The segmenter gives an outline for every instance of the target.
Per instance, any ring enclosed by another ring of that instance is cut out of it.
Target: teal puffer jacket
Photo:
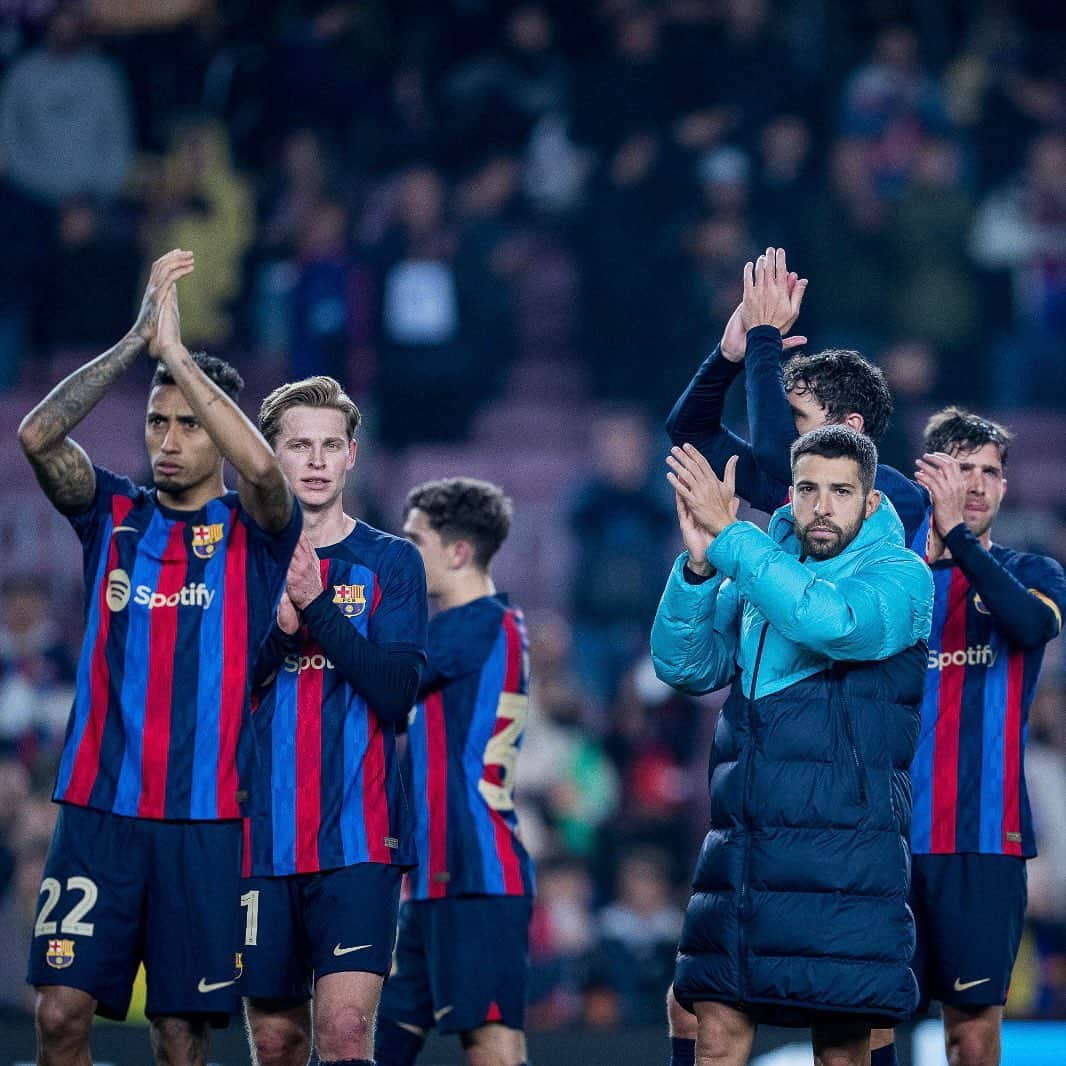
[[[717,726],[710,767],[711,827],[700,854],[679,949],[674,991],[683,1004],[704,999],[740,1004],[771,1024],[809,1024],[817,1012],[850,1012],[888,1021],[903,1019],[914,1009],[918,991],[909,965],[914,935],[909,907],[909,765],[916,743],[934,586],[928,569],[904,544],[902,525],[885,499],[849,547],[833,560],[801,562],[790,507],[773,516],[768,536],[747,523],[732,524],[713,544],[708,557],[718,573],[702,585],[685,584],[680,557],[668,581],[652,630],[652,654],[660,678],[683,691],[706,692],[736,680]]]

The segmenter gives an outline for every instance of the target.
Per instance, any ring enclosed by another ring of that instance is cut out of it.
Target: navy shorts
[[[1026,861],[1018,857],[967,853],[948,855],[913,855],[911,905],[916,920],[917,944],[913,967],[921,990],[921,1010],[934,1000],[956,1007],[981,1007],[1005,1004],[1011,973],[1019,948],[1027,899]]]
[[[242,994],[253,999],[306,1000],[312,995],[314,980],[326,974],[341,972],[367,972],[386,975],[391,966],[396,934],[403,867],[369,862],[322,872],[276,877],[255,877],[243,879],[241,901],[246,917]]]
[[[383,991],[378,1016],[427,1030],[436,1026],[444,1035],[468,1032],[494,1022],[518,1030],[524,1029],[528,968],[528,942],[532,900],[524,896],[471,896],[406,902],[402,910],[394,967]]]
[[[217,1026],[239,1011],[240,915],[236,902],[239,892],[242,837],[240,821],[168,822],[133,818],[62,803],[40,888],[27,980],[34,986],[65,986],[85,991],[97,1000],[97,1014],[114,1019],[125,1019],[139,963],[147,970],[147,1016],[208,1015]]]

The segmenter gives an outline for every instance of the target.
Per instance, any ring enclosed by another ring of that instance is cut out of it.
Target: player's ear
[[[354,438],[349,442],[348,455],[346,466],[346,470],[350,470],[354,467],[357,455],[358,447],[358,443]]]
[[[868,518],[877,510],[881,503],[882,495],[879,490],[874,489],[868,493],[866,499],[865,518]]]
[[[851,428],[860,433],[864,433],[865,423],[864,418],[859,412],[851,412],[844,419],[843,424]]]
[[[452,569],[462,569],[469,565],[473,558],[473,548],[469,541],[458,539],[450,545],[450,561]]]

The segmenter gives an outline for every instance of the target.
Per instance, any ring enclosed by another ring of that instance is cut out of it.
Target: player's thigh
[[[933,998],[962,1009],[1001,1005],[1005,1002],[1011,974],[1020,944],[1026,903],[1026,874],[1024,860],[1005,855],[915,855],[916,884],[920,886],[924,914],[920,929],[923,946],[923,999]]]
[[[402,872],[399,867],[376,863],[361,863],[309,876],[302,889],[303,917],[310,956],[317,981],[327,974],[360,972],[383,976],[391,970],[396,935]]]
[[[672,985],[667,990],[666,1003],[669,1032],[672,1037],[695,1040],[697,1035],[698,1024],[696,1015],[682,1006],[677,1000]]]
[[[60,810],[45,866],[36,910],[27,980],[40,989],[54,986],[78,989],[96,1000],[96,1012],[106,1017],[124,1019],[143,948],[142,910],[147,890],[146,854],[139,820],[66,804]]]
[[[242,975],[239,984],[241,994],[254,1004],[263,1000],[265,1013],[270,1013],[267,1004],[274,1004],[287,1009],[311,998],[313,970],[303,918],[302,885],[310,875],[294,875],[286,877],[251,877],[242,879],[238,890],[241,910]]]
[[[434,1011],[427,949],[429,908],[434,905],[426,901],[408,901],[400,910],[393,966],[384,987],[379,1005],[379,1016],[401,1025],[412,1027],[424,1032],[434,1026]]]
[[[471,896],[427,902],[429,925],[427,948],[436,1025],[442,1033],[468,1033],[494,1022],[518,1032],[524,1029],[528,974],[528,931],[532,901],[525,897]]]
[[[243,969],[240,891],[241,830],[239,821],[199,822],[149,822],[144,830],[151,835],[150,888],[145,907],[144,958],[147,982],[146,1014],[151,1018],[176,1015],[209,1015],[217,1024],[240,1011],[240,980]]]
[[[697,1017],[697,1062],[705,1061],[719,1063],[723,1066],[737,1066],[748,1061],[756,1032],[756,1025],[751,1017],[733,1005],[714,1001],[696,1001],[692,1005]]]

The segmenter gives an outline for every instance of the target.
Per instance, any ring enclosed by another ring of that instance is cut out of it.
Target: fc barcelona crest
[[[73,963],[75,955],[75,942],[71,939],[50,939],[48,943],[46,959],[50,966],[57,969],[63,969],[68,967]]]
[[[365,585],[361,584],[343,585],[333,585],[334,593],[333,603],[337,605],[346,617],[355,617],[361,615],[366,608]]]
[[[224,523],[214,523],[207,525],[197,525],[192,527],[192,548],[195,555],[202,559],[209,559],[214,555],[216,545],[224,538]]]

